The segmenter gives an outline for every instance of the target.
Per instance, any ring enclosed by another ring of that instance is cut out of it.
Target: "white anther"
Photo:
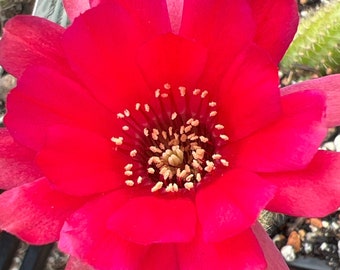
[[[129,127],[125,125],[125,126],[122,127],[122,130],[127,131],[129,130]]]
[[[212,156],[213,160],[216,160],[221,159],[222,156],[219,154],[213,154]]]
[[[217,111],[211,111],[209,115],[211,117],[213,117],[217,115]]]
[[[209,141],[209,139],[203,136],[200,136],[199,138],[201,142],[205,143]]]
[[[182,97],[185,96],[186,92],[186,87],[182,86],[181,86],[178,88],[180,92],[180,94]]]
[[[191,118],[185,122],[187,123],[185,124],[190,125],[191,123],[191,122],[195,119]]]
[[[197,140],[199,137],[198,136],[194,136],[189,139],[192,141]]]
[[[158,135],[156,133],[152,133],[152,139],[155,141],[159,140],[158,139]]]
[[[168,132],[171,137],[173,134],[173,128],[171,125],[168,129]]]
[[[126,180],[125,183],[126,185],[132,187],[130,186],[134,186],[134,181],[130,180]]]
[[[200,89],[194,89],[193,94],[194,95],[199,95],[201,91]]]
[[[190,132],[193,126],[189,125],[184,128],[184,132],[186,133]]]
[[[159,135],[160,134],[158,129],[155,129],[154,127],[153,132],[154,133],[157,135]]]
[[[185,170],[188,174],[189,173],[191,172],[190,167],[187,163],[185,166]]]
[[[220,124],[216,124],[218,125],[215,125],[215,128],[218,130],[220,130],[224,129],[224,126]]]
[[[218,104],[215,102],[209,102],[209,105],[210,107],[214,107]]]
[[[137,154],[137,150],[135,149],[131,151],[130,152],[130,157],[135,157]]]
[[[201,98],[205,98],[207,96],[208,92],[207,90],[206,90],[202,92],[201,97]]]
[[[197,172],[196,177],[197,182],[200,182],[202,180],[201,175],[202,174],[198,173]]]
[[[193,121],[192,120],[191,125],[196,127],[197,126],[199,125],[199,120],[198,121],[197,119]]]
[[[214,163],[208,160],[207,159],[206,164],[207,165],[204,169],[205,171],[210,172],[215,168]]]
[[[117,137],[119,138],[115,137],[112,137],[111,140],[113,142],[117,145],[122,145],[123,143],[123,137]]]
[[[133,172],[131,171],[126,171],[125,170],[124,175],[128,176],[132,176],[133,174]]]
[[[127,171],[132,169],[133,165],[134,164],[128,164],[124,167],[124,171],[125,169]]]
[[[189,175],[184,179],[188,182],[191,181],[194,176],[194,174],[189,174],[191,175]]]
[[[159,146],[160,149],[165,150],[165,147],[163,143],[160,143]]]
[[[227,160],[223,159],[221,159],[220,162],[221,162],[223,166],[228,167],[229,166],[229,162]]]
[[[184,132],[185,127],[182,125],[180,128],[180,134],[183,134]]]
[[[175,112],[174,111],[171,115],[171,120],[175,120],[177,116],[177,113]]]
[[[153,146],[150,146],[149,149],[154,153],[162,153],[163,151],[157,147]]]
[[[163,182],[160,181],[158,182],[152,187],[151,192],[155,192],[161,189],[163,185]]]
[[[165,190],[167,192],[173,192],[173,187],[172,183],[169,183]]]
[[[179,178],[184,179],[188,174],[189,173],[185,170],[182,170],[180,174],[179,173]]]
[[[165,181],[166,180],[169,178],[172,179],[172,173],[168,168],[163,175]]]
[[[171,89],[171,85],[169,83],[165,83],[164,85],[164,89],[168,89],[167,90]]]
[[[125,117],[123,113],[118,113],[117,115],[117,119],[123,119]]]
[[[199,162],[195,159],[193,160],[191,165],[196,169],[200,169],[201,171],[202,168]]]
[[[201,148],[197,149],[195,152],[197,155],[198,159],[203,159],[204,158],[205,150]]]
[[[184,185],[185,188],[190,191],[194,186],[195,185],[191,182],[186,182]]]
[[[220,138],[225,141],[229,140],[229,137],[226,135],[222,134],[221,133]]]
[[[163,98],[167,98],[168,96],[168,94],[166,93],[162,93],[161,96]]]
[[[136,111],[140,111],[139,110],[141,106],[141,104],[140,103],[136,103],[135,108]]]
[[[160,95],[160,89],[156,89],[155,92],[155,96],[157,99]]]
[[[130,111],[127,109],[125,110],[124,111],[124,115],[127,117],[131,116],[130,115]]]
[[[181,143],[182,142],[185,142],[187,140],[187,136],[184,134],[182,134],[180,138]]]
[[[147,169],[148,173],[150,174],[154,174],[155,173],[155,169],[154,169],[151,167]]]
[[[143,132],[146,137],[150,136],[149,135],[149,130],[146,128],[144,128]]]
[[[146,112],[149,112],[150,110],[150,106],[148,104],[144,104],[144,108]]]
[[[173,190],[174,192],[178,192],[179,188],[178,190],[178,185],[175,183],[173,183]]]
[[[138,176],[137,181],[138,184],[141,184],[143,179],[141,176]]]

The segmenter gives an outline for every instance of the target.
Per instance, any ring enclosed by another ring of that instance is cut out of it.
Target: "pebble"
[[[299,252],[301,249],[301,241],[300,236],[297,231],[292,231],[289,236],[288,238],[287,245],[289,245],[293,247],[295,253]]]
[[[313,250],[313,246],[310,242],[307,242],[303,243],[304,252],[307,254],[310,254]]]
[[[337,135],[334,140],[335,150],[338,152],[340,152],[340,135]]]
[[[291,262],[295,260],[296,258],[295,251],[294,253],[294,248],[290,245],[285,245],[285,246],[281,248],[281,253],[284,258],[287,262]]]
[[[321,229],[323,227],[322,222],[322,220],[318,218],[310,218],[309,220],[310,224],[319,229]]]

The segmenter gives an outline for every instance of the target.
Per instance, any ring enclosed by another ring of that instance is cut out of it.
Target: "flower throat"
[[[184,86],[176,88],[177,93],[172,89],[170,84],[166,83],[163,88],[155,90],[155,97],[158,101],[159,112],[148,104],[136,103],[133,113],[128,110],[117,114],[117,118],[121,120],[123,135],[119,137],[111,137],[112,141],[115,145],[115,150],[124,152],[129,155],[131,162],[127,163],[123,169],[126,185],[132,187],[138,185],[149,186],[152,192],[175,192],[193,189],[210,174],[218,168],[227,167],[229,162],[223,158],[219,151],[229,138],[223,132],[224,126],[216,122],[217,116],[217,102],[207,100],[208,92],[196,89],[189,92]]]

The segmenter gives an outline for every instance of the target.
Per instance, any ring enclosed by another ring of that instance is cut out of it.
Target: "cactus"
[[[297,33],[293,41],[280,64],[281,69],[283,72],[287,72],[291,70],[296,71],[306,71],[319,76],[335,73],[340,73],[340,0],[333,0],[333,1],[320,7],[318,10],[307,15],[306,18],[302,18],[299,25]]]

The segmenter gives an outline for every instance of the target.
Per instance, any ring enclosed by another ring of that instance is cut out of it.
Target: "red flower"
[[[297,25],[296,0],[271,1],[267,0],[215,1],[185,0],[182,8],[177,1],[91,1],[92,9],[87,1],[64,1],[72,20],[82,12],[66,30],[41,18],[22,16],[8,22],[0,47],[0,63],[11,73],[19,78],[17,88],[8,96],[8,113],[5,118],[6,129],[1,130],[0,187],[7,190],[0,197],[0,227],[33,244],[59,241],[60,248],[73,256],[68,267],[84,269],[78,259],[98,269],[266,269],[266,260],[271,269],[286,268],[267,235],[255,220],[263,208],[292,215],[321,216],[337,209],[340,205],[338,180],[340,154],[317,150],[329,127],[340,123],[339,99],[332,91],[340,86],[339,76],[332,76],[278,90],[277,65],[293,36]]]

